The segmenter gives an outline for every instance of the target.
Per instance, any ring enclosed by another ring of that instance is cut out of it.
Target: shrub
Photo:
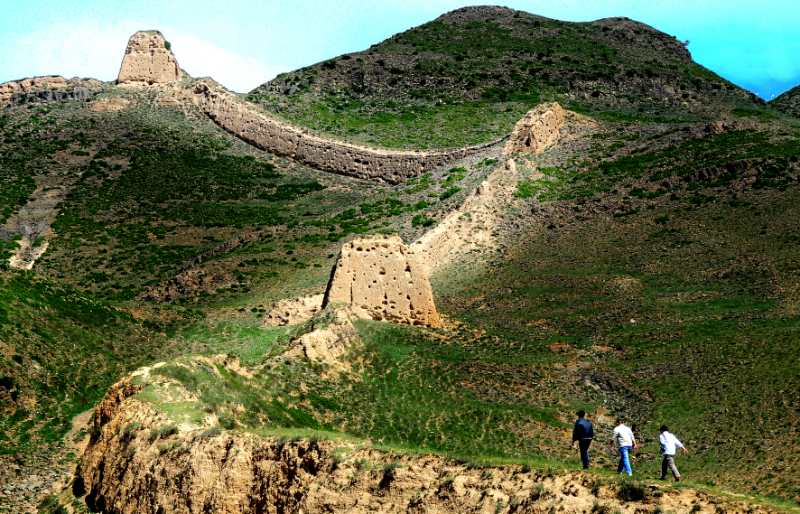
[[[419,226],[428,227],[434,224],[434,219],[430,218],[423,214],[416,214],[412,219],[412,226],[416,227]]]
[[[454,187],[456,186],[449,188],[440,194],[440,198],[441,200],[445,200],[453,196],[458,193],[462,189],[459,187]]]
[[[646,490],[641,484],[635,481],[628,480],[624,480],[620,485],[618,492],[618,497],[625,501],[641,501],[645,499],[646,495]]]
[[[396,463],[389,463],[384,466],[383,471],[383,475],[378,485],[379,489],[386,489],[393,482],[395,478],[395,474],[398,464]]]

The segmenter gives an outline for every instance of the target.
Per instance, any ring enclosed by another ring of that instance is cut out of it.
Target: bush
[[[460,187],[451,187],[445,191],[440,194],[440,198],[441,200],[445,200],[453,196],[458,193],[461,189]]]
[[[618,492],[618,497],[625,501],[640,501],[644,500],[647,494],[644,486],[635,481],[628,480],[624,480],[620,485]]]
[[[428,227],[434,225],[434,219],[430,218],[423,214],[416,214],[412,219],[412,226],[415,227],[419,226]]]

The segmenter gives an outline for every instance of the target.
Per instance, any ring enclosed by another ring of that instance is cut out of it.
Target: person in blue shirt
[[[589,454],[589,448],[594,437],[593,426],[590,420],[586,419],[586,412],[580,409],[577,413],[578,418],[575,423],[573,431],[572,440],[573,447],[576,442],[578,442],[583,469],[588,469],[590,461]]]

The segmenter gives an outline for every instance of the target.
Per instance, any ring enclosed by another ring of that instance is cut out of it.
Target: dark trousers
[[[579,443],[580,454],[582,463],[584,469],[588,469],[590,460],[589,455],[589,451],[588,451],[592,441],[592,439],[582,439],[578,441]]]
[[[662,464],[662,470],[661,479],[664,480],[667,478],[667,473],[669,469],[676,480],[680,480],[681,476],[675,464],[674,459],[674,455],[663,455]]]

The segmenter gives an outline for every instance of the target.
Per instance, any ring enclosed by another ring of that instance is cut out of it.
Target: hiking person
[[[668,430],[667,425],[662,425],[659,430],[660,434],[659,438],[660,442],[662,457],[663,455],[662,464],[661,480],[666,480],[668,467],[670,469],[675,481],[680,481],[681,477],[674,460],[677,449],[680,448],[684,453],[688,453],[688,451],[678,438]]]
[[[620,419],[617,426],[613,429],[613,440],[619,452],[620,457],[618,467],[618,473],[625,472],[628,476],[632,476],[632,470],[630,462],[630,454],[637,446],[637,444],[632,429],[625,424],[623,420]]]
[[[588,469],[590,460],[589,453],[589,448],[593,439],[594,435],[592,422],[585,418],[586,414],[584,410],[579,410],[576,414],[578,418],[575,423],[572,436],[572,443],[574,447],[575,442],[578,442],[583,469]]]

